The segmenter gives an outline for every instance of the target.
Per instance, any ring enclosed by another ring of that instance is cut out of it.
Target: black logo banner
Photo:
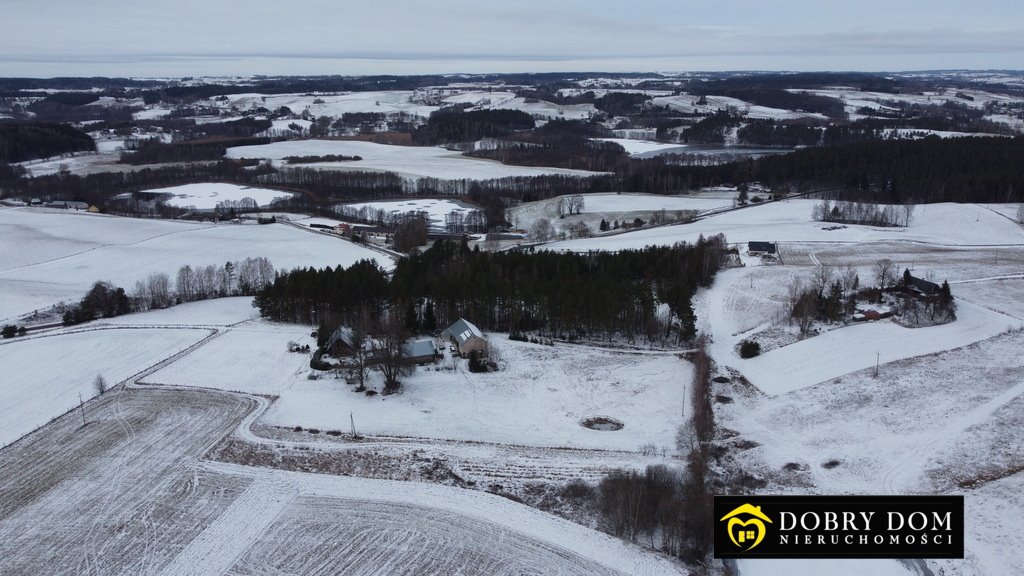
[[[964,557],[964,496],[714,496],[714,558],[937,558],[956,559]]]

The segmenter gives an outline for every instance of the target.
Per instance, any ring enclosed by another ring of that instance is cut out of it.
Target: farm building
[[[338,358],[351,355],[355,351],[352,335],[352,329],[344,326],[339,326],[331,335],[327,341],[325,348],[331,356]]]
[[[479,328],[467,320],[461,318],[441,333],[441,337],[450,339],[457,347],[458,353],[463,357],[468,357],[473,351],[482,351],[486,356],[488,349],[488,341],[483,335]]]
[[[422,339],[405,343],[403,348],[405,357],[404,360],[409,364],[425,364],[434,362],[438,356],[439,352],[433,339]]]
[[[748,244],[748,254],[752,256],[757,255],[775,255],[777,252],[777,246],[774,242],[750,241]]]
[[[909,288],[914,291],[922,295],[929,295],[938,294],[940,290],[940,286],[933,282],[911,276],[910,281]]]

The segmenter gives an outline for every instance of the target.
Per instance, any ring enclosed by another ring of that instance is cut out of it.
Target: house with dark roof
[[[760,241],[750,241],[748,244],[748,254],[752,256],[765,254],[768,255],[773,255],[777,253],[777,247],[776,243]]]
[[[941,289],[939,285],[933,282],[911,276],[910,279],[909,289],[922,295],[931,295],[938,294]]]
[[[463,357],[468,357],[473,351],[482,351],[486,356],[488,349],[488,342],[478,327],[473,324],[464,318],[460,319],[444,330],[441,334],[441,338],[447,338],[457,346],[458,353]]]
[[[355,350],[352,329],[344,326],[339,326],[331,335],[328,339],[325,348],[331,356],[338,358],[352,355]]]

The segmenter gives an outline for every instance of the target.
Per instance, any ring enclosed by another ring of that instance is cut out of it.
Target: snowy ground
[[[815,119],[822,120],[827,119],[823,114],[799,112],[756,105],[732,97],[710,95],[706,96],[706,104],[698,104],[700,96],[688,94],[656,97],[651,101],[653,105],[667,107],[671,109],[687,113],[693,113],[712,114],[719,110],[734,109],[740,114],[752,119],[791,120],[798,119]]]
[[[584,176],[597,174],[593,172],[555,168],[518,166],[506,165],[496,161],[466,157],[459,152],[454,152],[438,147],[395,146],[361,141],[324,140],[294,140],[263,145],[228,148],[228,158],[265,158],[280,162],[287,156],[319,156],[332,155],[359,156],[363,160],[353,161],[302,164],[301,168],[395,172],[407,178],[429,177],[447,179],[473,179],[480,180],[516,176],[531,176],[551,174],[562,174]]]
[[[143,326],[157,326],[162,327],[173,326],[224,327],[259,318],[259,310],[253,307],[253,297],[240,296],[184,303],[164,309],[158,309],[106,319],[97,320],[94,324],[101,325],[126,326],[138,327]]]
[[[651,214],[664,209],[670,218],[674,218],[679,211],[690,212],[702,212],[732,206],[733,200],[716,193],[673,196],[633,193],[597,193],[584,195],[584,206],[581,214],[560,218],[558,208],[561,197],[557,197],[523,204],[507,210],[507,217],[518,229],[529,230],[538,219],[547,218],[558,229],[564,229],[576,222],[584,222],[596,233],[602,218],[610,224],[617,220],[621,223],[631,222],[638,217],[646,221],[650,220]]]
[[[198,183],[165,188],[145,190],[144,192],[152,194],[168,194],[172,196],[166,200],[166,204],[182,208],[193,208],[201,210],[213,210],[220,202],[237,202],[245,198],[251,198],[261,207],[268,206],[277,200],[291,198],[291,193],[274,190],[248,187],[225,183]]]
[[[535,446],[586,448],[634,451],[647,443],[671,452],[691,377],[691,365],[670,354],[641,355],[573,345],[546,346],[510,341],[497,334],[491,336],[492,346],[499,349],[506,368],[493,374],[472,374],[461,361],[454,372],[442,369],[450,360],[435,367],[418,367],[414,375],[403,378],[403,393],[388,397],[357,394],[342,379],[307,380],[309,355],[286,352],[286,342],[312,343],[308,330],[293,326],[258,322],[241,325],[185,358],[146,378],[146,382],[215,388],[279,396],[264,421],[277,426],[348,430],[352,413],[361,433]],[[581,421],[591,416],[609,416],[626,424],[620,431],[595,431],[580,426]],[[374,387],[380,389],[379,375],[373,374]],[[238,365],[252,368],[240,372]]]
[[[337,206],[341,207],[359,210],[365,207],[374,212],[381,210],[388,213],[397,214],[404,214],[408,212],[426,212],[432,229],[445,229],[445,216],[454,211],[460,212],[465,215],[477,209],[464,203],[447,199],[412,199],[410,200],[403,200],[368,202],[341,205]]]
[[[67,334],[15,339],[0,344],[0,365],[4,377],[0,381],[0,446],[7,445],[78,405],[81,398],[88,399],[97,394],[93,384],[97,376],[102,376],[109,387],[197,342],[209,334],[207,330],[193,329],[164,330],[150,329],[106,329]]]
[[[0,572],[12,574],[36,572],[40,565],[65,567],[64,571],[106,574],[202,574],[297,573],[396,574],[453,573],[472,575],[539,573],[620,575],[685,573],[678,564],[606,535],[491,494],[438,485],[299,473],[202,461],[203,454],[242,421],[255,404],[250,398],[195,390],[129,389],[112,393],[89,405],[91,421],[84,429],[74,417],[66,417],[0,454],[0,464],[6,472],[0,481]]]
[[[888,320],[861,323],[830,331],[772,351],[742,362],[742,372],[755,386],[770,395],[784,394],[875,365],[876,361],[885,363],[960,347],[990,338],[1006,331],[1007,327],[1024,327],[1023,321],[961,301],[957,310],[957,321],[944,325],[912,329],[903,327]]]
[[[694,242],[701,234],[707,236],[723,232],[730,243],[744,243],[750,241],[798,242],[868,242],[890,240],[927,243],[950,246],[1024,246],[1024,227],[982,205],[964,205],[951,203],[920,205],[915,209],[909,228],[895,227],[878,228],[869,226],[847,225],[842,229],[826,230],[831,224],[813,221],[811,216],[816,200],[793,199],[777,202],[771,202],[704,218],[694,223],[643,230],[620,236],[567,241],[550,244],[551,249],[577,251],[639,248],[650,245],[668,245],[682,241]]]
[[[650,156],[651,152],[670,153],[685,153],[688,146],[676,144],[669,144],[642,140],[622,138],[597,138],[596,140],[611,142],[619,144],[631,155],[645,155]]]
[[[372,91],[335,94],[281,94],[277,95],[249,93],[228,95],[226,100],[209,99],[206,105],[217,106],[229,111],[232,107],[242,110],[254,108],[264,108],[275,110],[286,105],[295,115],[307,111],[314,116],[340,117],[346,113],[405,113],[425,118],[441,107],[413,101],[414,92],[410,91]],[[539,119],[587,119],[597,112],[592,104],[561,105],[540,100],[529,101],[507,91],[490,91],[475,89],[467,89],[444,95],[441,99],[443,105],[466,103],[473,105],[471,110],[490,109],[509,109],[523,111]]]
[[[93,283],[100,280],[110,281],[128,290],[150,273],[163,272],[172,277],[182,265],[217,265],[250,257],[267,257],[277,267],[287,269],[298,266],[347,266],[361,259],[375,259],[387,268],[391,266],[390,258],[346,241],[284,225],[228,224],[203,224],[174,221],[122,218],[91,214],[29,208],[0,209],[0,294],[0,319],[12,318],[68,300],[78,301]]]

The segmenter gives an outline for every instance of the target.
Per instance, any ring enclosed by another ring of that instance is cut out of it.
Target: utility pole
[[[84,409],[84,401],[83,401],[81,393],[79,394],[80,400],[80,407],[83,423],[83,427],[87,425]]]
[[[357,437],[356,436],[356,430],[354,424],[354,419],[353,414],[354,413],[350,412],[350,416],[351,432],[353,438]]]
[[[877,378],[879,373],[880,357],[880,352],[876,352],[876,366],[874,374],[874,377]]]

